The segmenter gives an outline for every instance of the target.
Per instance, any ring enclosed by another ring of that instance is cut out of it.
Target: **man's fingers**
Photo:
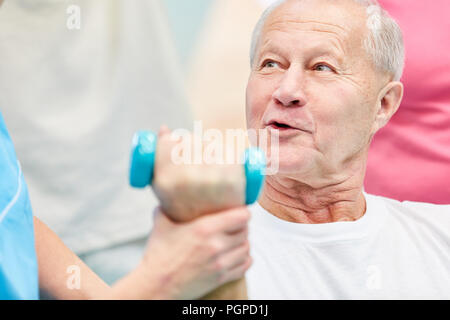
[[[190,222],[180,223],[181,224],[191,224],[211,235],[223,233],[228,234],[231,236],[236,233],[247,232],[246,230],[250,216],[250,211],[245,207],[233,209],[200,217]],[[153,213],[154,222],[163,220],[168,223],[173,224],[178,224],[173,221],[162,211],[161,207],[156,207]]]

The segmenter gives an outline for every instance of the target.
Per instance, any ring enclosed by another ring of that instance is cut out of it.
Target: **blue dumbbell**
[[[153,183],[155,158],[157,143],[157,135],[150,131],[140,131],[135,134],[133,139],[130,164],[130,170],[129,181],[131,186],[137,188],[144,188]],[[246,205],[253,204],[258,198],[264,179],[264,172],[266,165],[265,154],[258,148],[252,147],[245,150],[245,160],[244,165],[246,180]]]

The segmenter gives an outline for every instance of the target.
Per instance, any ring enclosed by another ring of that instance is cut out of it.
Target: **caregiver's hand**
[[[186,223],[175,223],[159,210],[155,210],[155,218],[153,230],[148,242],[148,247],[142,263],[150,275],[159,286],[158,291],[159,298],[172,299],[194,299],[202,296],[224,283],[241,278],[250,265],[249,246],[247,238],[248,232],[247,225],[250,215],[245,206],[199,218],[192,222]]]
[[[50,297],[58,299],[192,299],[201,297],[223,284],[243,277],[251,262],[247,237],[247,226],[250,215],[248,210],[244,207],[244,173],[240,165],[219,168],[213,165],[203,165],[192,167],[178,167],[169,161],[171,143],[167,135],[159,140],[154,186],[157,185],[162,205],[174,211],[164,213],[158,208],[154,213],[154,227],[149,239],[145,253],[139,265],[130,273],[110,287],[106,284],[68,248],[62,242],[45,224],[35,218],[36,248],[39,266],[39,279],[41,291]],[[78,276],[79,282],[75,289],[70,285],[70,281],[74,276]],[[74,267],[78,272],[74,275],[67,273]]]
[[[160,210],[156,208],[153,230],[148,242],[145,254],[140,264],[134,271],[114,285],[105,298],[110,299],[194,299],[203,296],[217,287],[227,282],[241,278],[252,263],[249,254],[249,246],[247,238],[247,223],[249,219],[249,211],[245,208],[239,208],[220,213],[209,215],[188,223],[175,223],[170,220]]]
[[[248,209],[240,208],[213,214],[197,219],[189,223],[174,223],[158,210],[155,214],[155,224],[144,255],[138,267],[111,287],[107,285],[85,264],[42,222],[35,218],[35,230],[36,248],[39,265],[39,283],[43,297],[58,299],[190,299],[199,298],[222,284],[242,277],[251,264],[247,235]],[[78,274],[80,283],[75,289],[69,285]],[[75,274],[69,271],[76,266],[79,271]]]

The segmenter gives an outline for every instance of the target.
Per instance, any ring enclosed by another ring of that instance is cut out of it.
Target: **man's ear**
[[[374,126],[374,133],[386,125],[394,114],[395,114],[399,107],[403,97],[404,88],[402,82],[394,81],[390,82],[380,91],[377,102],[377,109]]]

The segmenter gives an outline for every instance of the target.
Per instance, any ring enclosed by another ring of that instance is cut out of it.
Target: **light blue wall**
[[[173,33],[176,47],[181,64],[185,71],[187,66],[197,39],[203,26],[204,20],[206,16],[207,12],[214,0],[163,0],[165,5],[170,27]]]

